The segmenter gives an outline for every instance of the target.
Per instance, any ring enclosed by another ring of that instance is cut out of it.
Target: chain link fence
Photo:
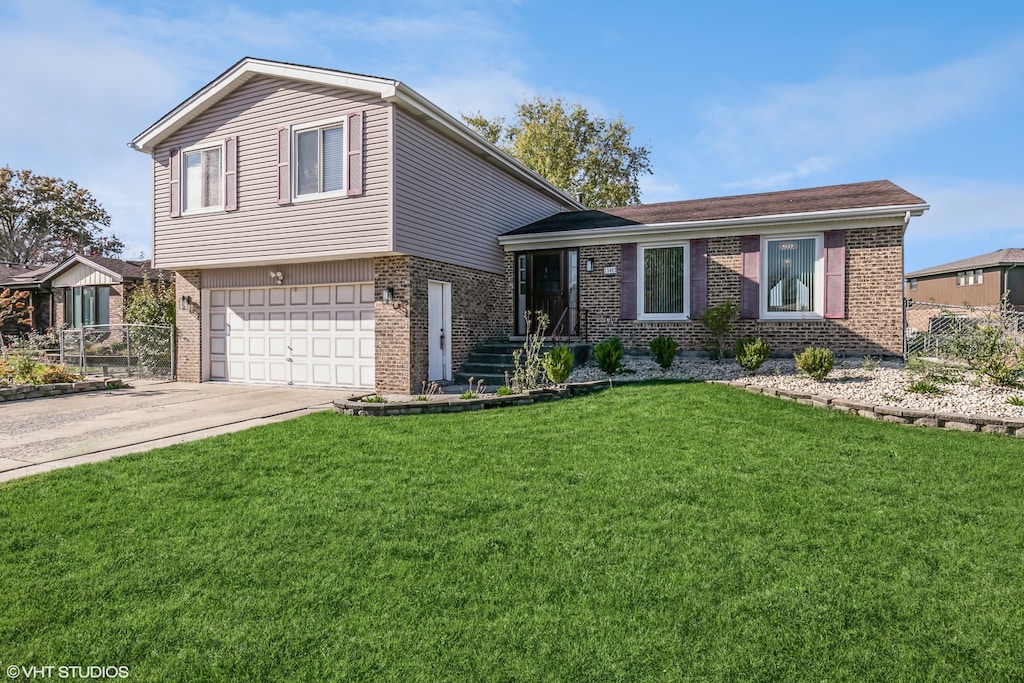
[[[953,351],[966,340],[977,337],[980,331],[986,331],[985,337],[1024,344],[1024,312],[1004,303],[985,307],[959,306],[913,301],[908,301],[905,309],[906,333],[906,353],[908,357],[919,356],[939,358],[949,358]]]
[[[60,333],[60,360],[70,368],[77,368],[81,374],[115,377],[134,377],[175,378],[174,355],[174,326],[158,326],[134,324],[100,325],[64,329]]]

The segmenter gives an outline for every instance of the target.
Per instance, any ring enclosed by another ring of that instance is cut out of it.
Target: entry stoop
[[[510,379],[514,371],[513,352],[523,348],[523,341],[488,341],[477,346],[453,376],[453,382],[457,384],[469,385],[471,378],[474,384],[482,379],[489,392],[506,383],[506,371]],[[577,365],[587,361],[591,353],[591,345],[580,342],[572,342],[567,345],[573,349]],[[552,349],[554,345],[547,341],[542,346],[542,354]]]

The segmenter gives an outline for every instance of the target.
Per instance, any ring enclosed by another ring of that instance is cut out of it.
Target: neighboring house
[[[427,380],[449,380],[476,344],[525,333],[524,310],[546,310],[558,331],[596,341],[615,334],[632,348],[644,348],[652,336],[672,333],[684,348],[699,348],[706,334],[690,317],[706,305],[732,299],[743,306],[741,333],[762,335],[779,351],[820,344],[841,352],[899,354],[902,350],[902,245],[907,222],[928,208],[923,201],[886,181],[768,194],[590,211],[399,81],[245,57],[129,143],[152,158],[154,193],[154,266],[175,271],[178,306],[178,380],[354,387],[397,393],[418,393]]]
[[[777,352],[796,352],[814,344],[842,353],[900,355],[903,349],[902,299],[903,237],[911,216],[920,216],[929,206],[921,199],[885,180],[879,181],[749,195],[634,206],[600,211],[563,212],[509,232],[498,238],[506,252],[507,291],[513,297],[504,307],[514,309],[517,333],[525,333],[524,311],[545,310],[559,335],[577,335],[592,343],[617,335],[627,348],[644,349],[658,335],[672,336],[683,350],[700,350],[709,334],[694,318],[708,306],[731,300],[740,307],[736,336],[760,336]]]
[[[907,273],[904,292],[906,297],[916,302],[925,302],[955,306],[991,306],[999,303],[1004,294],[1008,295],[1009,302],[1020,310],[1024,310],[1024,248],[1007,248],[985,254]]]
[[[29,301],[34,309],[30,315],[30,321],[28,325],[15,324],[13,320],[5,322],[0,330],[3,334],[18,334],[34,328],[46,328],[52,324],[51,311],[51,297],[49,291],[43,287],[39,277],[53,266],[45,266],[5,263],[0,263],[0,290],[7,289],[14,291],[27,291],[31,293]]]
[[[444,380],[478,342],[506,332],[510,313],[497,307],[505,293],[504,261],[497,235],[561,211],[583,208],[578,203],[397,80],[247,58],[240,61],[136,137],[131,146],[152,156],[154,173],[154,266],[175,271],[178,301],[191,312],[178,314],[178,379],[188,381],[214,380],[354,387],[404,393],[419,392],[427,379]]]
[[[124,313],[131,291],[145,279],[156,280],[169,280],[169,274],[152,268],[147,262],[96,256],[75,255],[42,274],[42,280],[53,295],[53,313],[52,324],[58,328],[67,327],[78,328],[91,325],[116,325],[124,322]]]

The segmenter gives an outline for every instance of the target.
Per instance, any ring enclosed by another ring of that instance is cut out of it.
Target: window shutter
[[[170,175],[169,188],[169,217],[180,217],[181,213],[180,203],[181,199],[180,186],[180,148],[174,148],[169,151],[169,171]]]
[[[633,243],[620,245],[620,320],[635,320],[637,316],[637,245]]]
[[[824,234],[825,299],[824,310],[824,318],[840,319],[845,317],[845,231],[829,231]]]
[[[225,139],[224,144],[225,155],[224,168],[224,177],[225,189],[224,196],[225,200],[224,207],[225,211],[235,211],[238,207],[237,153],[237,137],[233,136]]]
[[[362,112],[347,114],[346,128],[348,137],[348,146],[346,170],[346,185],[347,195],[352,196],[363,194],[363,116]]]
[[[760,239],[758,235],[741,237],[741,280],[740,303],[740,314],[741,318],[755,319],[759,317],[760,308],[759,293]]]
[[[707,306],[707,239],[689,240],[690,278],[690,306],[689,317],[693,318],[701,313]]]
[[[287,205],[291,203],[290,146],[291,130],[287,127],[283,127],[278,129],[277,133],[278,137],[278,194],[277,203],[280,205]]]

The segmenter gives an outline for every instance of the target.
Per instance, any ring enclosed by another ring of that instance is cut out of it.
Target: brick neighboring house
[[[708,306],[731,300],[741,309],[735,336],[760,336],[777,352],[796,352],[812,344],[843,353],[901,356],[903,350],[902,283],[904,233],[911,217],[922,215],[928,204],[887,180],[816,188],[626,207],[617,209],[560,213],[509,232],[498,238],[506,253],[506,292],[513,295],[503,308],[514,311],[517,334],[526,332],[522,311],[544,310],[561,335],[576,335],[592,343],[617,335],[627,348],[646,349],[651,339],[662,334],[674,337],[681,350],[700,350],[708,333],[693,317]]]
[[[51,297],[49,291],[43,287],[39,277],[53,266],[43,266],[8,263],[0,263],[0,290],[9,289],[13,291],[30,291],[30,302],[34,309],[30,315],[30,323],[26,325],[15,324],[12,320],[6,321],[0,329],[0,333],[7,335],[15,335],[23,333],[30,329],[47,328],[52,324],[51,311]]]
[[[392,393],[416,393],[427,380],[449,380],[478,343],[523,332],[517,321],[522,308],[543,308],[592,342],[614,333],[636,347],[658,333],[680,334],[683,345],[699,346],[697,326],[686,314],[730,297],[745,304],[742,332],[763,335],[780,351],[818,342],[840,351],[899,354],[902,348],[901,295],[903,234],[910,217],[928,209],[922,200],[887,182],[592,212],[397,80],[245,57],[160,119],[129,143],[152,158],[154,202],[154,266],[174,271],[179,306],[177,372],[179,381],[221,381],[360,388]],[[781,248],[806,269],[766,288],[757,275],[776,266]],[[657,294],[641,297],[648,279]],[[651,273],[663,269],[664,283]]]

